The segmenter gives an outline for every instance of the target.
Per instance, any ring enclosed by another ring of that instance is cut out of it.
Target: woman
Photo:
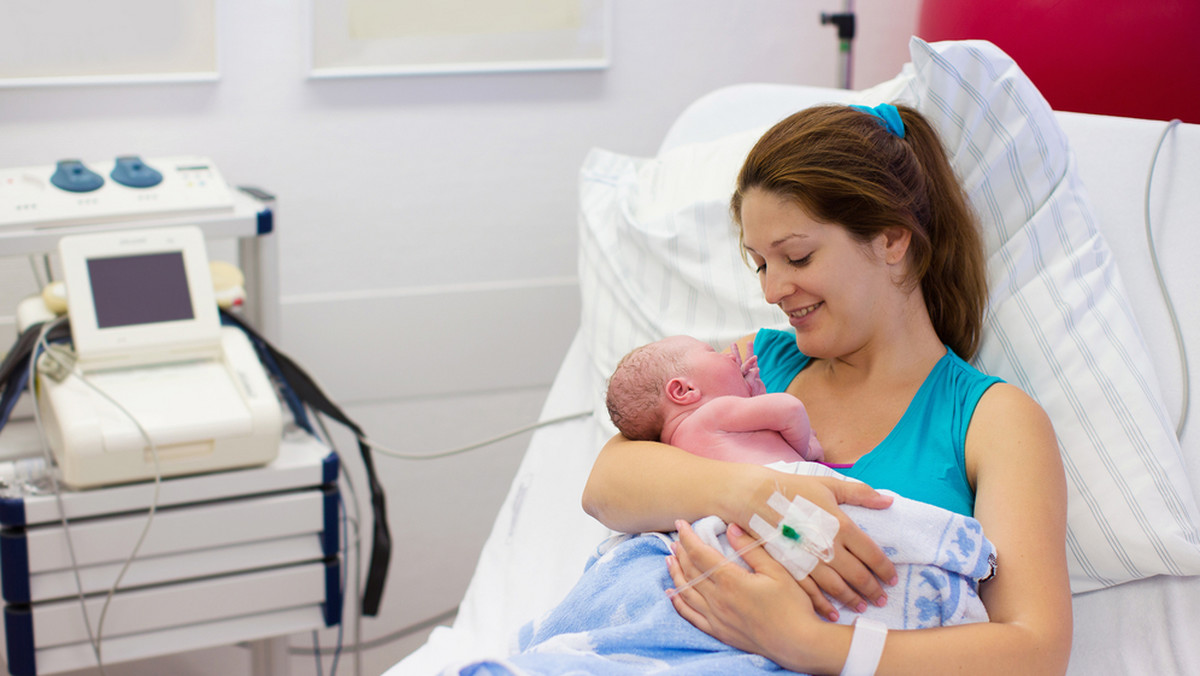
[[[750,150],[730,205],[744,249],[757,272],[766,300],[787,313],[795,336],[763,331],[752,337],[767,390],[783,390],[805,401],[814,435],[821,439],[828,462],[873,485],[975,516],[1000,553],[997,574],[979,590],[991,622],[887,634],[880,654],[871,650],[879,634],[823,621],[838,614],[821,589],[852,611],[884,602],[895,571],[878,547],[839,510],[839,502],[883,509],[889,501],[866,485],[781,474],[761,467],[707,460],[666,445],[615,438],[601,450],[582,499],[587,512],[618,531],[681,530],[681,540],[667,566],[679,588],[722,561],[683,524],[712,513],[743,528],[774,491],[804,496],[838,517],[841,524],[835,558],[798,584],[760,548],[747,554],[753,573],[729,565],[674,598],[676,609],[692,624],[726,643],[770,658],[788,669],[809,673],[879,673],[1062,674],[1070,654],[1071,604],[1065,553],[1066,483],[1054,433],[1043,410],[1021,390],[983,375],[965,363],[977,350],[987,289],[979,230],[934,130],[916,110],[884,104],[876,108],[829,106],[801,111],[775,126]],[[730,535],[736,548],[752,541],[735,526]]]

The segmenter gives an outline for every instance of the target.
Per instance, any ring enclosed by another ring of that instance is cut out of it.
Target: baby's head
[[[717,396],[750,396],[750,390],[739,364],[731,354],[719,353],[706,343],[687,336],[672,336],[635,349],[620,361],[609,381],[606,402],[610,417],[617,428],[628,440],[660,440],[669,405],[694,406]]]

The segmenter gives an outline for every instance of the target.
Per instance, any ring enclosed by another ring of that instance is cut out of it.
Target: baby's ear
[[[667,397],[674,403],[680,405],[687,405],[695,402],[700,397],[700,393],[698,389],[694,387],[690,379],[682,377],[677,377],[669,380],[666,384],[665,389]]]

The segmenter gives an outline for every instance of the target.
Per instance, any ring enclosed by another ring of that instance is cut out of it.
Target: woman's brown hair
[[[917,110],[897,104],[905,131],[903,139],[888,131],[878,118],[849,106],[818,106],[793,114],[770,129],[751,150],[739,174],[730,207],[740,234],[742,201],[749,190],[759,189],[794,201],[814,219],[843,226],[857,241],[867,243],[887,228],[898,226],[912,232],[908,253],[911,283],[919,284],[934,327],[940,339],[962,358],[971,359],[978,349],[982,320],[987,298],[985,262],[979,225],[934,129]]]

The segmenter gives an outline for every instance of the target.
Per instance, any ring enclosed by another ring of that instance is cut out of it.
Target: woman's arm
[[[978,406],[967,437],[967,466],[976,488],[975,516],[999,552],[997,576],[981,587],[981,596],[992,622],[1006,625],[1012,632],[1008,656],[1019,673],[1064,673],[1069,658],[1072,632],[1072,607],[1066,556],[1067,493],[1065,476],[1057,440],[1048,416],[1030,396],[1010,384],[991,386]]]
[[[625,532],[670,531],[676,518],[691,521],[713,514],[736,521],[743,516],[737,504],[738,499],[748,502],[769,472],[766,468],[750,465],[735,470],[726,463],[696,456],[673,446],[655,442],[630,441],[618,434],[603,447],[594,464],[583,492],[583,507],[586,512],[612,529]]]
[[[710,460],[661,443],[630,441],[619,435],[608,442],[598,456],[583,492],[583,506],[586,512],[609,527],[624,532],[662,531],[675,529],[676,520],[692,521],[713,514],[729,523],[748,524],[752,514],[772,515],[765,503],[771,494],[778,490],[789,500],[799,494],[837,517],[841,528],[835,541],[835,557],[830,565],[821,565],[804,584],[823,616],[835,615],[833,606],[816,590],[817,585],[849,608],[886,598],[881,581],[892,582],[896,571],[879,547],[838,508],[838,504],[852,504],[876,509],[890,507],[891,498],[880,494],[864,484],[832,478],[787,474],[756,465]]]
[[[981,595],[991,620],[986,623],[889,633],[877,674],[1064,674],[1072,637],[1071,602],[1065,552],[1066,489],[1063,469],[1052,427],[1041,408],[1019,389],[1003,384],[991,387],[977,407],[967,438],[968,473],[976,485],[976,517],[998,550],[997,576],[982,585]],[[745,558],[756,571],[752,573],[727,565],[704,582],[675,597],[676,608],[697,627],[734,646],[768,656],[785,667],[802,672],[837,673],[846,659],[852,628],[820,622],[808,612],[808,596],[794,594],[783,567],[758,550]],[[670,565],[677,586],[711,566],[721,556],[690,535],[683,537]],[[733,535],[730,542],[736,547],[751,540]]]

